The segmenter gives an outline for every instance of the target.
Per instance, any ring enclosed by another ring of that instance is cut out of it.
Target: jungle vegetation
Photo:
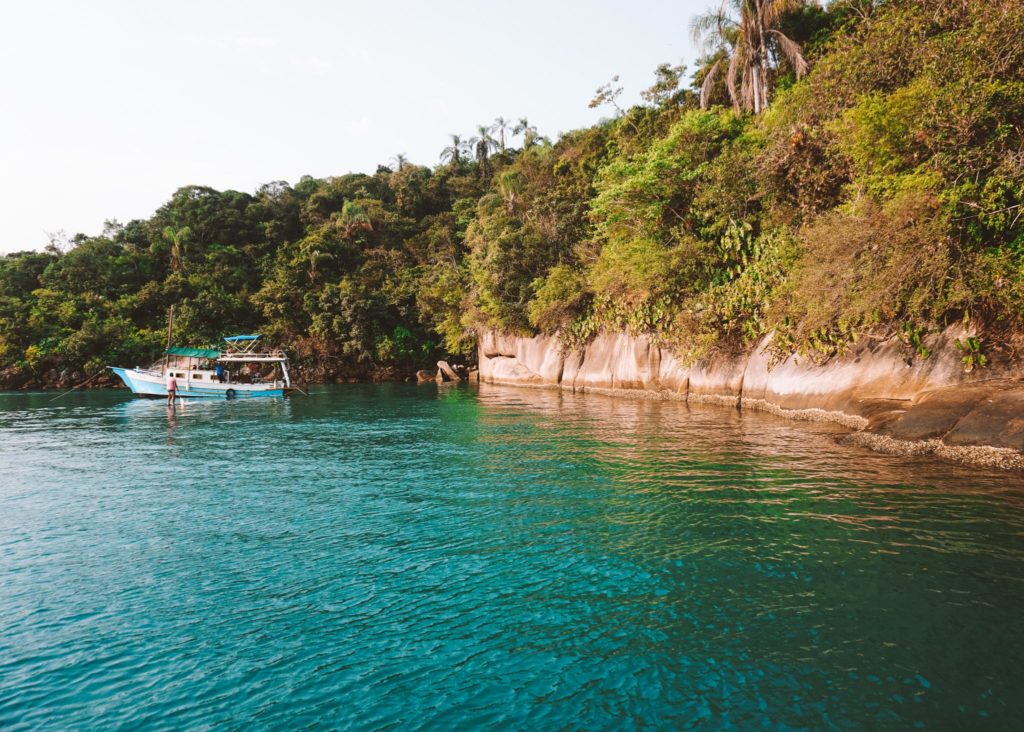
[[[480,125],[472,136],[452,135],[435,166],[414,165],[402,155],[373,173],[270,183],[251,194],[192,186],[180,189],[149,220],[109,224],[102,235],[0,258],[0,367],[6,384],[42,383],[59,371],[94,373],[106,365],[152,361],[164,348],[166,310],[176,305],[175,341],[186,346],[214,342],[229,331],[258,331],[293,352],[312,378],[402,376],[441,357],[470,358],[479,328],[558,335],[567,346],[583,344],[604,328],[650,334],[688,360],[745,348],[768,334],[778,356],[794,352],[825,360],[865,337],[899,336],[919,359],[929,356],[921,338],[959,320],[971,323],[975,358],[1016,349],[1024,324],[1024,5],[1017,0],[834,0],[826,6],[797,0],[726,0],[695,20],[690,30],[706,49],[691,77],[679,65],[660,65],[640,105],[622,109],[617,78],[598,89],[592,104],[610,112],[601,123],[548,141],[525,119]]]

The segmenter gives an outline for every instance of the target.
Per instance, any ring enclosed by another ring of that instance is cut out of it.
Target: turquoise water
[[[1024,482],[1017,476],[881,456],[836,444],[837,429],[730,410],[506,388],[352,386],[322,388],[309,398],[187,404],[170,414],[162,403],[130,399],[122,392],[75,393],[53,403],[53,394],[0,394],[0,724],[1,729],[566,729],[1019,729],[1024,711]]]

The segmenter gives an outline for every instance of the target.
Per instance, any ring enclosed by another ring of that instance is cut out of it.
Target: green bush
[[[799,232],[799,253],[785,284],[769,312],[775,324],[787,323],[786,330],[801,351],[829,355],[841,351],[861,333],[906,321],[931,323],[940,322],[944,314],[965,305],[963,285],[956,263],[956,245],[949,237],[950,220],[935,195],[924,192],[903,193],[884,205],[867,198],[847,208],[824,216]]]

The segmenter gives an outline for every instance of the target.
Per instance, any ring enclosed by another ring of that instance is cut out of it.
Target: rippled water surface
[[[792,729],[1019,728],[1024,715],[1024,484],[1017,476],[881,456],[835,444],[839,430],[728,410],[518,389],[387,385],[323,388],[308,398],[187,404],[170,414],[161,402],[132,400],[122,392],[75,393],[55,402],[52,394],[0,394],[0,729],[192,728],[261,729]]]

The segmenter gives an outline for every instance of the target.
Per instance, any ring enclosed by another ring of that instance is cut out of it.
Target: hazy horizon
[[[416,164],[434,166],[451,133],[472,135],[477,125],[525,116],[548,137],[596,123],[608,111],[587,109],[595,89],[619,73],[624,105],[636,103],[659,63],[685,61],[690,72],[696,54],[689,37],[689,18],[706,7],[706,0],[636,3],[627,8],[610,2],[545,4],[532,0],[507,9],[456,2],[333,6],[306,1],[279,8],[270,2],[156,5],[102,2],[85,7],[66,2],[0,6],[4,36],[0,58],[13,73],[0,82],[9,113],[1,122],[4,176],[0,191],[8,209],[0,225],[0,253],[42,248],[53,233],[99,235],[106,220],[126,221],[148,217],[182,185],[200,185],[251,192],[266,182],[372,171],[402,152]]]

